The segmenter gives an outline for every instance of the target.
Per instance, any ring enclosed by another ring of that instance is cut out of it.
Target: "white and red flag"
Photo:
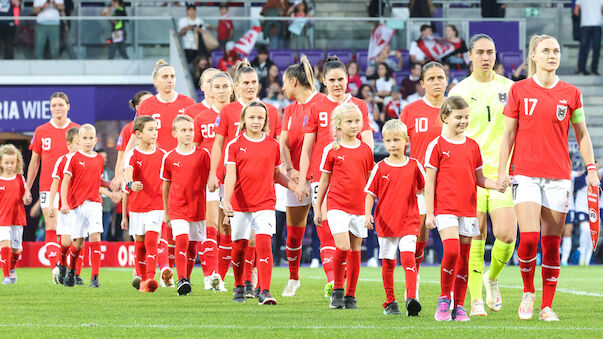
[[[235,52],[245,55],[249,55],[255,45],[256,42],[262,29],[260,26],[254,26],[243,35],[236,43],[233,49]]]
[[[368,52],[368,60],[372,60],[382,51],[385,46],[389,44],[393,37],[395,33],[395,29],[391,29],[384,24],[380,24],[373,30],[370,41]]]

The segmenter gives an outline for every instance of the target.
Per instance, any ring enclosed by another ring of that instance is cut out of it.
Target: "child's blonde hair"
[[[240,120],[239,131],[242,131],[246,130],[245,121],[245,117],[247,110],[251,107],[262,107],[266,115],[266,117],[262,131],[267,134],[268,134],[269,130],[269,123],[268,110],[266,106],[262,101],[255,99],[250,101],[246,104],[241,112]]]
[[[22,154],[19,149],[12,144],[7,144],[0,146],[0,163],[5,155],[16,155],[17,157],[16,174],[23,174],[23,159]],[[4,174],[4,170],[3,169],[0,165],[0,175]]]
[[[333,110],[332,115],[332,125],[334,137],[335,140],[332,149],[337,150],[340,148],[339,133],[343,119],[343,118],[346,113],[354,111],[359,113],[362,121],[362,114],[359,108],[355,104],[351,103],[345,103],[338,106]]]
[[[79,135],[81,136],[82,133],[86,131],[94,131],[96,135],[96,130],[94,126],[92,124],[86,123],[79,128]]]
[[[557,42],[557,39],[549,35],[543,34],[541,35],[533,35],[530,40],[527,60],[528,58],[528,77],[532,77],[536,72],[536,65],[535,61],[532,60],[532,55],[534,55],[535,54],[537,45],[542,41],[548,39],[553,39]]]
[[[446,99],[442,105],[440,111],[439,115],[442,122],[444,122],[444,116],[448,117],[452,111],[452,110],[463,109],[468,108],[468,104],[466,102],[462,97],[458,96],[451,96]]]
[[[407,127],[401,120],[397,119],[391,119],[384,124],[382,130],[382,135],[385,135],[386,133],[399,134],[405,139],[408,141],[409,139],[407,128]]]
[[[175,131],[176,131],[176,124],[181,121],[186,121],[192,123],[194,123],[194,121],[190,116],[182,114],[178,114],[174,119],[172,123],[172,130]]]

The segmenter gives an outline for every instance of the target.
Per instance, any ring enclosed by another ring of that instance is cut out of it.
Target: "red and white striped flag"
[[[391,29],[384,24],[381,24],[373,30],[370,41],[368,52],[368,60],[371,60],[378,56],[385,46],[389,44],[393,37],[395,33],[395,29]]]
[[[443,38],[438,37],[434,36],[431,36],[420,39],[418,42],[418,46],[427,57],[431,60],[439,60],[455,51],[456,49],[453,43]]]
[[[260,26],[254,26],[248,31],[238,40],[233,49],[235,52],[245,55],[249,55],[255,45],[256,42],[262,29]]]

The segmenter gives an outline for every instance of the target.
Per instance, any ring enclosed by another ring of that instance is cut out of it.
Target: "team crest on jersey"
[[[556,116],[559,121],[563,121],[567,114],[567,106],[563,105],[557,105],[557,107]]]
[[[307,123],[308,119],[308,118],[307,114],[304,118],[303,125],[305,127]]]
[[[219,125],[220,123],[220,117],[219,115],[216,119],[215,124],[216,129]]]
[[[508,96],[506,92],[499,92],[498,95],[498,100],[504,105],[506,105],[508,97]]]

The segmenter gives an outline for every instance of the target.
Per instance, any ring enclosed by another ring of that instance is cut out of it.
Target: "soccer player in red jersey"
[[[70,255],[69,269],[64,280],[64,286],[73,287],[75,283],[76,259],[84,244],[86,236],[89,240],[91,267],[92,269],[90,287],[101,287],[98,278],[101,261],[100,235],[103,231],[102,220],[102,204],[99,192],[105,191],[101,186],[101,178],[104,168],[104,158],[94,150],[97,140],[95,127],[90,124],[83,124],[79,131],[80,149],[70,157],[65,165],[60,194],[61,204],[61,213],[68,214],[70,210],[74,211],[75,221],[71,226],[71,236],[75,250]],[[107,195],[111,196],[111,192],[107,191]]]
[[[115,168],[115,175],[111,182],[111,189],[115,191],[121,190],[121,188],[123,181],[123,158],[125,154],[126,148],[133,133],[132,126],[134,121],[131,121],[122,128],[115,148],[118,152]],[[138,91],[129,102],[130,107],[136,112],[141,102],[153,96],[149,91]]]
[[[218,261],[218,241],[217,243],[218,226],[223,218],[220,207],[220,198],[218,190],[211,192],[206,188],[206,238],[198,251],[204,275],[205,290],[213,289],[216,291],[225,291],[224,283],[221,276],[217,273]],[[194,120],[195,130],[194,142],[201,147],[211,151],[215,136],[215,123],[219,115],[220,110],[226,105],[230,103],[233,95],[233,83],[229,74],[224,72],[217,72],[208,81],[207,92],[213,99],[213,103],[212,107],[196,115]]]
[[[374,223],[376,228],[379,242],[379,257],[382,261],[382,272],[383,282],[386,294],[386,300],[383,304],[385,315],[399,315],[400,311],[394,293],[394,275],[397,253],[399,251],[406,282],[406,299],[405,303],[408,316],[418,316],[422,306],[416,298],[417,271],[415,264],[415,253],[417,237],[420,225],[420,216],[416,197],[419,192],[423,190],[425,181],[425,175],[423,167],[417,159],[406,157],[404,152],[409,139],[406,126],[400,120],[396,119],[385,123],[382,129],[383,141],[389,156],[374,167],[365,189],[366,194],[365,205],[365,223],[368,229],[372,229]],[[373,219],[372,212],[375,199],[379,199]]]
[[[49,193],[52,180],[51,174],[54,166],[58,158],[63,155],[68,153],[65,134],[68,129],[80,126],[68,119],[68,112],[70,108],[69,100],[66,94],[62,92],[54,92],[50,98],[50,109],[52,117],[50,121],[36,128],[29,148],[32,152],[30,163],[27,171],[27,184],[26,195],[31,199],[31,190],[39,170],[40,172],[39,188],[40,192],[40,204],[45,222],[45,238],[46,256],[49,261],[52,272],[53,282],[58,284],[58,278],[59,268],[57,267],[59,247],[57,243],[56,229],[57,223],[57,216],[53,217],[49,215]]]
[[[539,319],[545,321],[559,321],[552,307],[561,265],[559,252],[560,238],[569,204],[571,169],[567,139],[570,122],[574,129],[577,143],[588,170],[586,179],[587,185],[598,189],[600,182],[594,162],[593,146],[586,126],[581,93],[578,88],[561,80],[555,75],[560,63],[560,47],[556,38],[546,35],[532,36],[529,47],[529,77],[512,85],[504,112],[506,119],[500,154],[500,164],[507,164],[512,148],[513,152],[508,173],[507,166],[499,166],[499,183],[513,185],[513,198],[520,231],[518,258],[524,285],[524,291],[518,310],[519,318],[525,320],[532,319],[535,296],[534,280],[538,241],[542,247],[542,274],[543,288]]]
[[[311,106],[323,99],[325,95],[316,91],[314,84],[314,76],[312,68],[306,57],[302,55],[300,63],[289,66],[283,76],[283,90],[290,100],[296,100],[284,109],[283,120],[283,126],[280,138],[280,146],[281,156],[286,168],[287,176],[297,184],[299,173],[299,163],[304,137],[303,125],[309,113]],[[286,190],[286,215],[287,231],[286,254],[289,265],[289,280],[282,294],[286,297],[295,295],[300,286],[299,270],[302,253],[302,240],[305,232],[309,210],[311,205],[311,200],[309,196],[303,201],[299,201],[292,190]]]
[[[206,235],[205,226],[205,218],[206,200],[205,191],[210,163],[209,151],[195,146],[193,142],[194,134],[194,123],[192,118],[186,115],[178,115],[172,124],[174,136],[178,139],[178,147],[164,156],[161,169],[161,178],[163,182],[162,192],[164,213],[164,222],[171,228],[176,246],[176,255],[175,259],[178,277],[177,295],[186,295],[191,292],[190,275],[192,267],[189,263],[194,264],[197,254],[197,243],[204,240]]]
[[[363,191],[371,170],[374,164],[372,150],[367,144],[357,139],[363,125],[362,113],[354,103],[345,103],[337,107],[332,113],[332,122],[335,141],[324,148],[321,164],[322,173],[317,192],[317,198],[314,205],[315,223],[320,229],[322,221],[321,207],[326,194],[327,217],[330,221],[329,225],[334,241],[336,249],[333,261],[334,271],[334,288],[331,295],[330,308],[337,308],[356,309],[355,292],[359,274],[361,261],[361,255],[360,250],[362,239],[367,237],[367,229],[365,225],[364,196]],[[344,296],[343,285],[347,274],[347,289]]]
[[[410,153],[410,157],[418,160],[421,165],[425,164],[425,152],[430,142],[441,134],[442,126],[439,116],[440,108],[444,100],[444,93],[446,88],[447,82],[443,66],[437,62],[429,62],[422,67],[420,82],[421,86],[425,88],[425,95],[422,100],[418,100],[405,106],[400,116],[400,120],[407,126],[407,130],[411,145]],[[419,299],[419,285],[420,281],[419,274],[420,265],[424,257],[424,251],[428,238],[429,232],[425,226],[425,214],[426,214],[424,193],[417,194],[419,212],[421,220],[421,225],[419,234],[416,245],[415,262],[417,273],[417,285],[416,298]]]
[[[241,112],[245,104],[257,98],[259,87],[259,80],[257,72],[250,66],[249,61],[245,60],[237,64],[234,78],[235,92],[239,99],[223,107],[216,122],[216,134],[211,152],[212,163],[208,185],[209,191],[212,192],[219,188],[224,177],[225,169],[223,161],[224,157],[225,145],[238,136],[240,132],[239,126]],[[223,280],[230,264],[232,244],[227,227],[222,227],[219,237],[218,272]],[[270,137],[278,140],[281,130],[281,120],[278,110],[270,104],[266,104],[268,111],[268,130],[266,134]],[[251,238],[246,255],[245,275],[248,279],[246,295],[250,297],[255,296],[251,282],[251,274],[255,259],[255,237]]]
[[[425,223],[429,230],[437,227],[443,244],[444,252],[441,264],[441,294],[438,299],[435,317],[436,321],[470,321],[464,306],[467,285],[469,253],[472,237],[480,233],[476,216],[477,196],[476,185],[490,189],[497,189],[496,182],[485,177],[482,172],[483,165],[479,146],[476,141],[462,135],[469,122],[469,111],[467,103],[460,97],[453,96],[444,101],[440,113],[440,118],[446,126],[442,131],[442,135],[433,140],[428,146],[426,153],[426,173],[425,196],[427,213]],[[454,309],[450,315],[451,291],[454,291]],[[504,192],[506,188],[502,187],[500,191]]]
[[[60,238],[59,260],[58,265],[59,268],[58,283],[63,285],[67,267],[67,258],[69,255],[69,251],[73,252],[75,248],[72,243],[71,234],[71,226],[76,222],[74,215],[74,211],[70,210],[68,214],[58,213],[57,230],[57,234]],[[64,174],[64,169],[68,159],[79,149],[79,128],[75,127],[68,130],[66,134],[66,140],[69,153],[60,157],[56,163],[52,174],[53,180],[50,190],[50,203],[49,214],[53,216],[58,212],[54,206],[54,202],[60,187]],[[75,285],[84,285],[80,275],[81,270],[83,257],[78,255],[76,264]],[[58,207],[60,212],[61,204],[60,198]]]
[[[16,265],[22,250],[22,242],[23,228],[27,223],[24,204],[30,205],[32,199],[26,195],[26,184],[23,175],[23,160],[21,152],[12,144],[0,145],[0,201],[3,201],[0,205],[0,262],[2,266],[3,274],[3,279],[2,284],[13,284],[17,282]]]
[[[244,262],[248,243],[254,230],[256,237],[256,248],[258,260],[259,290],[258,303],[262,305],[267,304],[275,305],[276,301],[269,292],[273,265],[271,239],[276,230],[275,199],[274,182],[278,183],[285,187],[294,188],[293,184],[280,170],[281,160],[278,142],[267,135],[269,126],[268,115],[268,110],[265,104],[257,99],[247,103],[241,113],[239,130],[243,133],[228,143],[226,150],[225,163],[227,170],[224,188],[224,211],[226,220],[231,226],[231,236],[233,241],[232,256],[232,262],[235,279],[235,285],[233,297],[233,302],[245,302],[246,287],[244,283]],[[268,168],[274,168],[271,172]]]
[[[317,189],[321,174],[319,167],[324,148],[334,140],[331,124],[332,111],[339,105],[345,103],[352,103],[359,107],[363,118],[363,125],[360,134],[363,142],[373,148],[373,138],[368,115],[368,108],[365,102],[346,93],[348,79],[345,65],[336,57],[328,57],[324,67],[324,83],[329,94],[319,102],[312,105],[304,123],[304,137],[300,156],[298,181],[296,191],[299,200],[302,201],[302,197],[311,194],[314,205]],[[330,297],[334,282],[333,267],[333,256],[335,252],[335,247],[331,233],[328,226],[328,222],[325,217],[321,227],[316,228],[321,244],[321,250],[320,255],[327,278],[327,283],[325,287],[325,296]],[[326,216],[326,210],[323,205],[322,215]]]
[[[157,133],[157,122],[150,116],[139,116],[134,121],[133,130],[139,140],[138,146],[125,155],[124,179],[126,183],[123,195],[128,195],[128,199],[122,199],[123,208],[122,229],[129,229],[129,233],[135,240],[135,264],[142,277],[138,288],[142,292],[154,292],[159,285],[154,278],[156,269],[158,240],[164,215],[161,195],[163,183],[160,178],[160,170],[165,151],[156,147]]]

